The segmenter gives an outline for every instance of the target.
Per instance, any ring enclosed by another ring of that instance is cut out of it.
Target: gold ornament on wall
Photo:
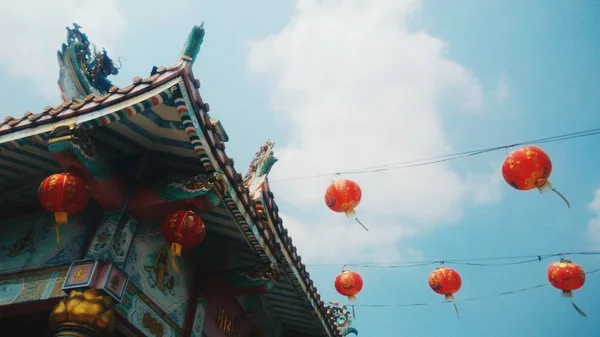
[[[60,331],[68,331],[70,327],[88,330],[93,332],[101,336],[111,336],[114,328],[115,320],[113,306],[113,300],[109,295],[101,294],[97,289],[89,289],[82,291],[72,290],[67,297],[60,300],[51,313],[49,323],[51,329],[58,332],[54,336],[61,336]]]

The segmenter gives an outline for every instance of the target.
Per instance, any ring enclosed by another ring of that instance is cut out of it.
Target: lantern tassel
[[[559,196],[566,204],[569,209],[570,207],[570,203],[566,197],[560,192],[554,188],[551,188],[551,190]]]
[[[454,300],[455,298],[453,294],[445,294],[445,300],[450,302]],[[452,303],[456,314],[457,318],[460,318],[460,316],[458,308],[456,304],[454,303]]]
[[[356,301],[356,296],[354,295],[350,295],[349,294],[348,299],[350,302]]]
[[[63,225],[68,223],[68,213],[64,212],[56,212],[54,213],[55,221],[56,242],[60,244],[60,234],[59,225]]]
[[[345,211],[346,216],[349,218],[354,218],[354,219],[361,227],[367,231],[369,231],[369,228],[364,225],[356,216],[356,213],[353,208],[352,210]]]
[[[357,223],[364,229],[367,231],[369,231],[369,228],[364,225],[356,216],[355,218],[354,218]]]
[[[540,192],[540,193],[544,193],[549,190],[553,191],[555,193],[564,201],[568,208],[570,208],[570,203],[566,197],[559,191],[555,189],[549,181],[545,181],[544,183],[543,179],[541,182],[540,180],[538,186],[542,185],[540,186],[542,187],[537,187]]]
[[[56,241],[57,244],[60,243],[60,233],[59,226],[57,225],[55,225]]]
[[[171,264],[172,268],[175,273],[179,273],[179,269],[176,262],[176,257],[181,256],[182,246],[178,243],[172,243],[171,246]]]
[[[571,303],[574,309],[583,317],[587,317],[587,314],[583,311],[572,301],[571,302]]]
[[[460,316],[459,310],[456,304],[454,302],[453,304],[456,315],[459,320]]]

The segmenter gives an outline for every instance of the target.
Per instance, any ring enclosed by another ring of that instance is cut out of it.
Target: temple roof
[[[154,88],[178,76],[180,76],[186,62],[182,60],[173,66],[157,68],[154,75],[145,78],[137,77],[133,78],[132,82],[133,83],[123,88],[112,86],[107,93],[100,96],[90,94],[79,100],[78,99],[59,103],[53,107],[47,106],[38,113],[26,112],[20,117],[7,116],[0,124],[0,136],[20,130],[36,127],[45,124],[54,123],[74,116],[81,115],[123,102],[133,97],[149,91]]]
[[[38,113],[27,112],[20,118],[7,116],[0,125],[0,153],[22,145],[24,139],[39,136],[37,142],[43,142],[54,126],[72,121],[86,129],[97,128],[122,119],[127,119],[147,108],[140,100],[142,95],[150,101],[177,80],[186,90],[186,106],[192,116],[189,121],[182,121],[185,132],[192,133],[200,140],[192,145],[204,167],[209,171],[223,172],[231,186],[230,194],[223,199],[224,206],[232,215],[254,253],[266,262],[276,262],[291,284],[291,289],[277,289],[267,296],[271,298],[277,314],[284,317],[287,324],[291,324],[300,329],[306,316],[300,313],[310,307],[309,316],[314,323],[311,335],[342,336],[336,327],[334,319],[318,292],[279,215],[278,208],[268,183],[267,172],[263,172],[260,186],[250,187],[234,166],[234,161],[225,153],[225,143],[228,137],[219,121],[209,118],[209,105],[203,102],[198,90],[200,86],[191,69],[195,55],[182,54],[181,61],[172,66],[154,68],[151,76],[146,78],[136,77],[131,84],[123,88],[112,86],[100,94],[90,94],[62,102],[53,107],[47,107]],[[299,297],[299,303],[289,307],[276,305],[294,294]],[[200,45],[193,45],[196,54]]]

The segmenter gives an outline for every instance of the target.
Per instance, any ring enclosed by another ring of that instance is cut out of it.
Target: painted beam
[[[64,295],[61,287],[67,275],[67,267],[61,266],[11,274],[0,277],[3,289],[0,293],[0,316],[8,315],[8,311],[18,313],[21,307],[25,310],[36,310],[37,306],[45,301],[56,299]],[[52,306],[43,310],[51,310],[54,305],[48,304]]]
[[[132,215],[137,218],[150,218],[161,217],[168,213],[177,209],[186,208],[193,208],[200,211],[209,210],[220,203],[220,196],[224,191],[225,187],[223,183],[221,175],[217,173],[199,174],[184,180],[177,182],[173,182],[157,186],[148,186],[139,188],[134,191],[128,203],[127,210]]]
[[[116,210],[123,206],[126,194],[125,185],[122,178],[113,172],[109,165],[106,162],[98,153],[95,146],[89,136],[81,130],[75,127],[74,123],[56,126],[51,132],[48,141],[48,148],[53,158],[65,171],[69,171],[86,179],[90,195],[106,210]]]
[[[274,288],[278,273],[276,265],[272,264],[265,264],[263,265],[234,269],[226,271],[199,271],[197,279],[199,288],[202,295],[208,300],[216,298],[231,297],[252,294],[264,294]]]
[[[87,134],[73,124],[56,126],[51,133],[48,142],[48,148],[56,162],[64,169],[80,176],[86,180],[90,194],[105,210],[110,211],[121,209],[125,203],[126,189],[123,178],[113,171],[104,159],[98,154],[95,146]],[[163,216],[171,210],[175,210],[184,207],[192,207],[200,211],[210,209],[220,203],[219,193],[223,193],[225,188],[220,173],[200,174],[178,182],[173,182],[157,186],[144,186],[135,190],[128,201],[127,211],[135,217],[151,218]]]
[[[124,268],[127,255],[133,240],[134,234],[138,225],[138,221],[126,212],[120,211],[113,211],[111,212],[105,212],[102,216],[101,223],[97,228],[94,236],[86,254],[86,259],[94,259],[102,261],[108,261],[113,263],[120,268]]]

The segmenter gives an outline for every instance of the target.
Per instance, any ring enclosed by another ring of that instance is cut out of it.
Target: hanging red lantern
[[[454,294],[460,290],[462,284],[462,280],[460,274],[456,270],[446,267],[442,266],[435,269],[429,276],[428,282],[431,289],[435,292],[439,294],[444,295],[447,301],[454,301]],[[458,308],[455,303],[454,307],[457,317],[459,316]]]
[[[551,190],[564,200],[564,201],[570,209],[570,204],[566,197],[554,188],[549,181],[552,170],[552,164],[550,158],[543,150],[538,147],[529,145],[518,149],[511,152],[505,160],[502,166],[502,173],[505,180],[509,185],[518,190],[527,191],[536,188],[542,193],[548,190]]]
[[[206,230],[204,222],[195,212],[187,210],[179,210],[171,213],[164,220],[162,230],[163,235],[171,245],[171,252],[173,271],[178,272],[179,270],[175,262],[175,258],[181,255],[182,250],[192,248],[200,244],[204,239],[206,235]]]
[[[562,296],[570,298],[572,297],[572,291],[579,289],[585,284],[586,274],[581,266],[568,260],[561,259],[561,261],[553,263],[549,267],[547,273],[548,279],[551,285],[560,290],[562,290]],[[587,316],[572,300],[571,302],[576,311],[583,316]]]
[[[340,294],[344,296],[348,297],[349,301],[353,301],[356,299],[356,295],[362,290],[363,286],[363,282],[362,278],[358,272],[347,270],[342,270],[342,272],[336,276],[334,284],[336,291]]]
[[[356,216],[355,208],[359,205],[362,197],[361,187],[354,181],[346,179],[335,179],[330,186],[326,189],[325,196],[325,203],[333,212],[345,213],[348,217],[353,218],[366,230],[369,230]]]
[[[38,198],[43,208],[50,212],[54,213],[56,228],[56,232],[57,242],[60,242],[59,230],[58,226],[67,224],[68,220],[68,214],[73,214],[81,212],[87,204],[88,200],[87,186],[83,179],[70,173],[61,173],[51,175],[44,180],[40,185],[38,191]]]

